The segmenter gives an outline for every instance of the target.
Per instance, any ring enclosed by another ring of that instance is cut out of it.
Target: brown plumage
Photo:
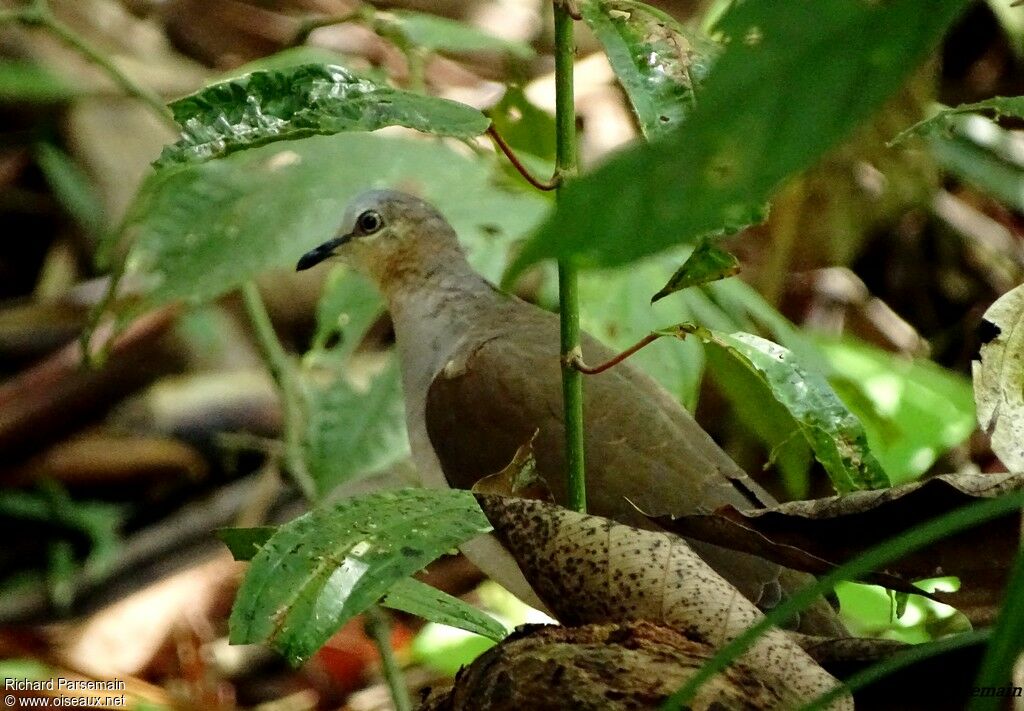
[[[566,501],[558,316],[495,289],[468,266],[451,226],[428,204],[399,192],[375,191],[354,201],[344,227],[356,226],[352,233],[334,241],[345,245],[336,251],[375,279],[388,300],[401,356],[408,425],[414,458],[427,485],[468,488],[480,478],[502,469],[533,435],[538,469],[559,502]],[[728,503],[746,509],[771,503],[767,494],[738,468],[682,406],[656,382],[627,363],[584,380],[588,511],[642,528],[653,526],[637,509],[652,514],[707,512]],[[756,557],[697,542],[690,542],[702,558],[762,609],[771,609],[788,591],[810,579]],[[801,631],[823,634],[843,634],[842,626],[829,606],[823,601],[802,618]],[[590,336],[583,337],[583,356],[588,363],[605,361],[614,354]],[[371,211],[382,225],[369,233],[359,226]],[[490,574],[501,576],[494,561],[473,559]],[[475,557],[495,556],[493,547]]]

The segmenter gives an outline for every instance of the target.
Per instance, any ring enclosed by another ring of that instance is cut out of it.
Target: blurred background
[[[316,26],[319,19],[352,17],[358,6],[337,0],[50,0],[53,16],[84,45],[0,14],[0,652],[2,677],[123,679],[129,708],[389,709],[374,650],[358,621],[348,625],[310,662],[294,670],[267,650],[227,645],[227,619],[242,569],[211,533],[217,528],[287,520],[305,510],[301,496],[281,475],[281,405],[234,287],[255,276],[280,339],[298,356],[328,434],[310,436],[310,455],[346,466],[319,479],[329,498],[417,481],[407,454],[387,317],[366,286],[341,270],[294,273],[289,266],[329,228],[352,191],[374,183],[405,187],[435,200],[460,231],[474,264],[494,280],[550,206],[483,143],[467,147],[397,129],[281,143],[156,180],[149,165],[176,133],[87,56],[93,51],[164,102],[253,69],[322,61],[489,110],[523,160],[545,175],[553,159],[551,8],[534,0],[425,0],[380,4],[374,17]],[[873,448],[895,484],[949,471],[1002,471],[975,422],[969,376],[983,310],[1020,281],[1024,260],[1024,134],[1015,123],[960,116],[947,133],[891,149],[886,143],[936,106],[1024,93],[1024,11],[1006,0],[973,3],[935,56],[878,115],[824,160],[783,187],[766,222],[727,239],[744,266],[742,277],[649,306],[649,299],[687,254],[685,248],[622,270],[583,277],[584,327],[610,344],[625,347],[652,328],[694,318],[717,328],[759,331],[820,361],[840,395],[865,422]],[[742,374],[692,343],[658,343],[636,360],[678,396],[737,461],[782,499],[826,495],[827,479],[805,450],[774,429],[764,402],[746,396]],[[585,166],[639,135],[628,104],[596,42],[578,22],[577,100]],[[854,631],[917,642],[963,627],[952,609],[917,600],[898,619],[888,592],[848,583],[839,593]],[[414,687],[448,676],[489,644],[483,639],[396,616],[392,639]],[[511,625],[539,619],[457,556],[430,566],[423,579],[485,607]],[[482,46],[422,46],[390,24],[390,10],[407,10],[459,20],[505,42]],[[725,2],[654,2],[688,26],[704,27]],[[517,286],[522,295],[549,307],[555,302],[551,274],[539,268]],[[238,251],[210,251],[209,231],[239,239]],[[94,364],[85,366],[79,337],[96,324]],[[353,301],[368,315],[359,329],[345,328]],[[256,166],[283,167],[282,177],[253,177]],[[111,273],[124,277],[112,299]]]

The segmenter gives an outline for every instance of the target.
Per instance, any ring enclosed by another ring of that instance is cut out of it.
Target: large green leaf
[[[394,585],[469,538],[492,529],[470,492],[454,490],[403,489],[346,500],[333,506],[319,508],[280,527],[255,555],[240,589],[230,619],[230,640],[236,644],[268,642],[295,664],[307,659],[344,623],[379,600]]]
[[[382,605],[418,616],[429,621],[454,627],[498,641],[507,636],[507,631],[503,625],[492,617],[463,601],[413,578],[406,578],[394,583],[381,601]],[[251,528],[225,528],[217,531],[217,536],[226,544],[236,561],[250,561],[278,529],[274,527],[264,526]]]
[[[534,226],[547,208],[547,201],[533,195],[507,192],[493,185],[491,165],[437,143],[371,134],[342,134],[256,148],[218,160],[154,174],[147,179],[126,220],[133,243],[128,256],[127,275],[148,287],[138,309],[180,298],[202,304],[231,290],[270,267],[293,268],[299,255],[337,234],[347,203],[365,188],[393,186],[413,191],[435,204],[460,234],[475,267],[493,279],[505,265],[507,246]]]
[[[512,279],[531,263],[550,257],[574,258],[581,266],[617,265],[724,228],[740,226],[750,221],[784,178],[809,165],[879,107],[932,48],[967,0],[891,0],[883,3],[860,0],[749,0],[734,4],[719,25],[726,47],[710,72],[697,105],[677,129],[664,138],[630,148],[585,177],[566,185],[556,215],[527,243],[506,277]]]
[[[337,65],[307,64],[274,70],[263,70],[207,87],[170,105],[175,119],[182,126],[182,135],[176,143],[165,148],[157,162],[158,167],[201,161],[275,141],[348,131],[372,131],[386,126],[399,125],[435,134],[464,138],[478,136],[488,128],[489,120],[478,110],[460,103],[392,88],[360,77]]]
[[[820,373],[807,369],[791,351],[779,345],[748,333],[721,333],[699,326],[685,324],[664,331],[665,335],[693,334],[708,344],[719,348],[755,373],[794,420],[800,432],[829,475],[837,491],[844,492],[859,489],[883,488],[889,486],[889,479],[868,447],[866,434],[861,423],[845,406]]]
[[[416,47],[430,51],[453,54],[489,51],[507,53],[521,59],[531,59],[535,53],[531,47],[521,42],[506,40],[464,23],[430,14],[403,10],[391,12],[378,12],[373,17],[373,26],[377,32],[396,41],[399,45]]]
[[[580,7],[583,18],[601,43],[618,78],[628,95],[645,137],[654,138],[675,129],[695,102],[695,88],[703,81],[720,47],[697,31],[687,29],[661,10],[633,0],[585,0]]]

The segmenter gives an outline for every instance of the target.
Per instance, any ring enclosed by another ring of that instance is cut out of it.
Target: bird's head
[[[303,271],[329,259],[337,259],[373,277],[386,292],[392,285],[426,273],[439,261],[461,258],[461,252],[453,229],[434,207],[416,197],[394,190],[373,190],[361,194],[349,204],[337,235],[303,255],[295,268]]]

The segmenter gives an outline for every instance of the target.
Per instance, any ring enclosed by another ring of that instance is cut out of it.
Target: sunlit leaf
[[[508,633],[504,626],[494,618],[463,601],[417,580],[413,578],[407,578],[394,584],[383,599],[383,605],[420,617],[429,621],[454,627],[497,641],[503,639]]]
[[[582,267],[618,265],[722,229],[750,222],[783,179],[809,165],[883,104],[931,49],[967,2],[956,0],[937,4],[929,0],[777,2],[770,0],[752,0],[732,4],[718,26],[726,45],[704,83],[699,102],[680,125],[664,138],[625,151],[564,188],[557,213],[530,239],[505,277],[511,280],[532,263],[550,257],[572,258]]]
[[[992,448],[1009,470],[1015,472],[1024,471],[1024,366],[1024,328],[1020,327],[1024,319],[1024,286],[1019,286],[998,299],[985,313],[982,325],[983,344],[980,350],[979,359],[972,362],[975,401],[977,406],[978,421],[982,429],[990,435]]]
[[[584,19],[602,45],[615,72],[627,93],[645,136],[654,138],[675,128],[695,103],[695,91],[706,75],[720,47],[697,31],[685,28],[673,18],[657,8],[630,0],[586,0],[579,6]]]
[[[280,527],[254,556],[240,589],[230,619],[230,640],[237,644],[268,642],[295,664],[307,659],[344,623],[379,600],[391,586],[471,537],[491,529],[470,492],[454,490],[403,489],[346,500],[332,506],[319,508]]]
[[[208,87],[170,104],[175,119],[182,128],[182,135],[176,143],[165,148],[155,165],[160,167],[206,160],[275,141],[348,131],[372,131],[386,126],[399,125],[434,134],[464,138],[476,137],[487,129],[490,121],[476,109],[456,102],[392,88],[360,77],[337,65],[308,64],[274,70],[262,70]]]
[[[828,379],[839,395],[864,425],[871,449],[894,484],[910,481],[925,473],[945,451],[965,441],[977,424],[970,382],[961,375],[923,359],[911,359],[864,344],[851,341],[833,342],[819,341],[818,345],[833,368]]]
[[[891,145],[896,145],[905,141],[911,137],[929,134],[949,128],[951,117],[968,113],[993,113],[996,118],[1007,116],[1019,118],[1024,118],[1024,96],[1016,97],[997,97],[977,102],[942,108],[936,111],[932,116],[917,123],[901,132],[891,141]]]
[[[794,420],[819,461],[827,471],[837,492],[888,487],[890,481],[868,447],[866,434],[861,423],[845,406],[820,373],[807,369],[791,351],[779,345],[748,333],[721,333],[702,327],[686,324],[663,331],[666,335],[693,334],[706,343],[717,347],[755,372]]]
[[[739,262],[735,256],[717,246],[710,239],[702,239],[684,263],[672,276],[666,284],[651,299],[652,303],[678,291],[694,286],[720,280],[739,273],[740,269]]]

